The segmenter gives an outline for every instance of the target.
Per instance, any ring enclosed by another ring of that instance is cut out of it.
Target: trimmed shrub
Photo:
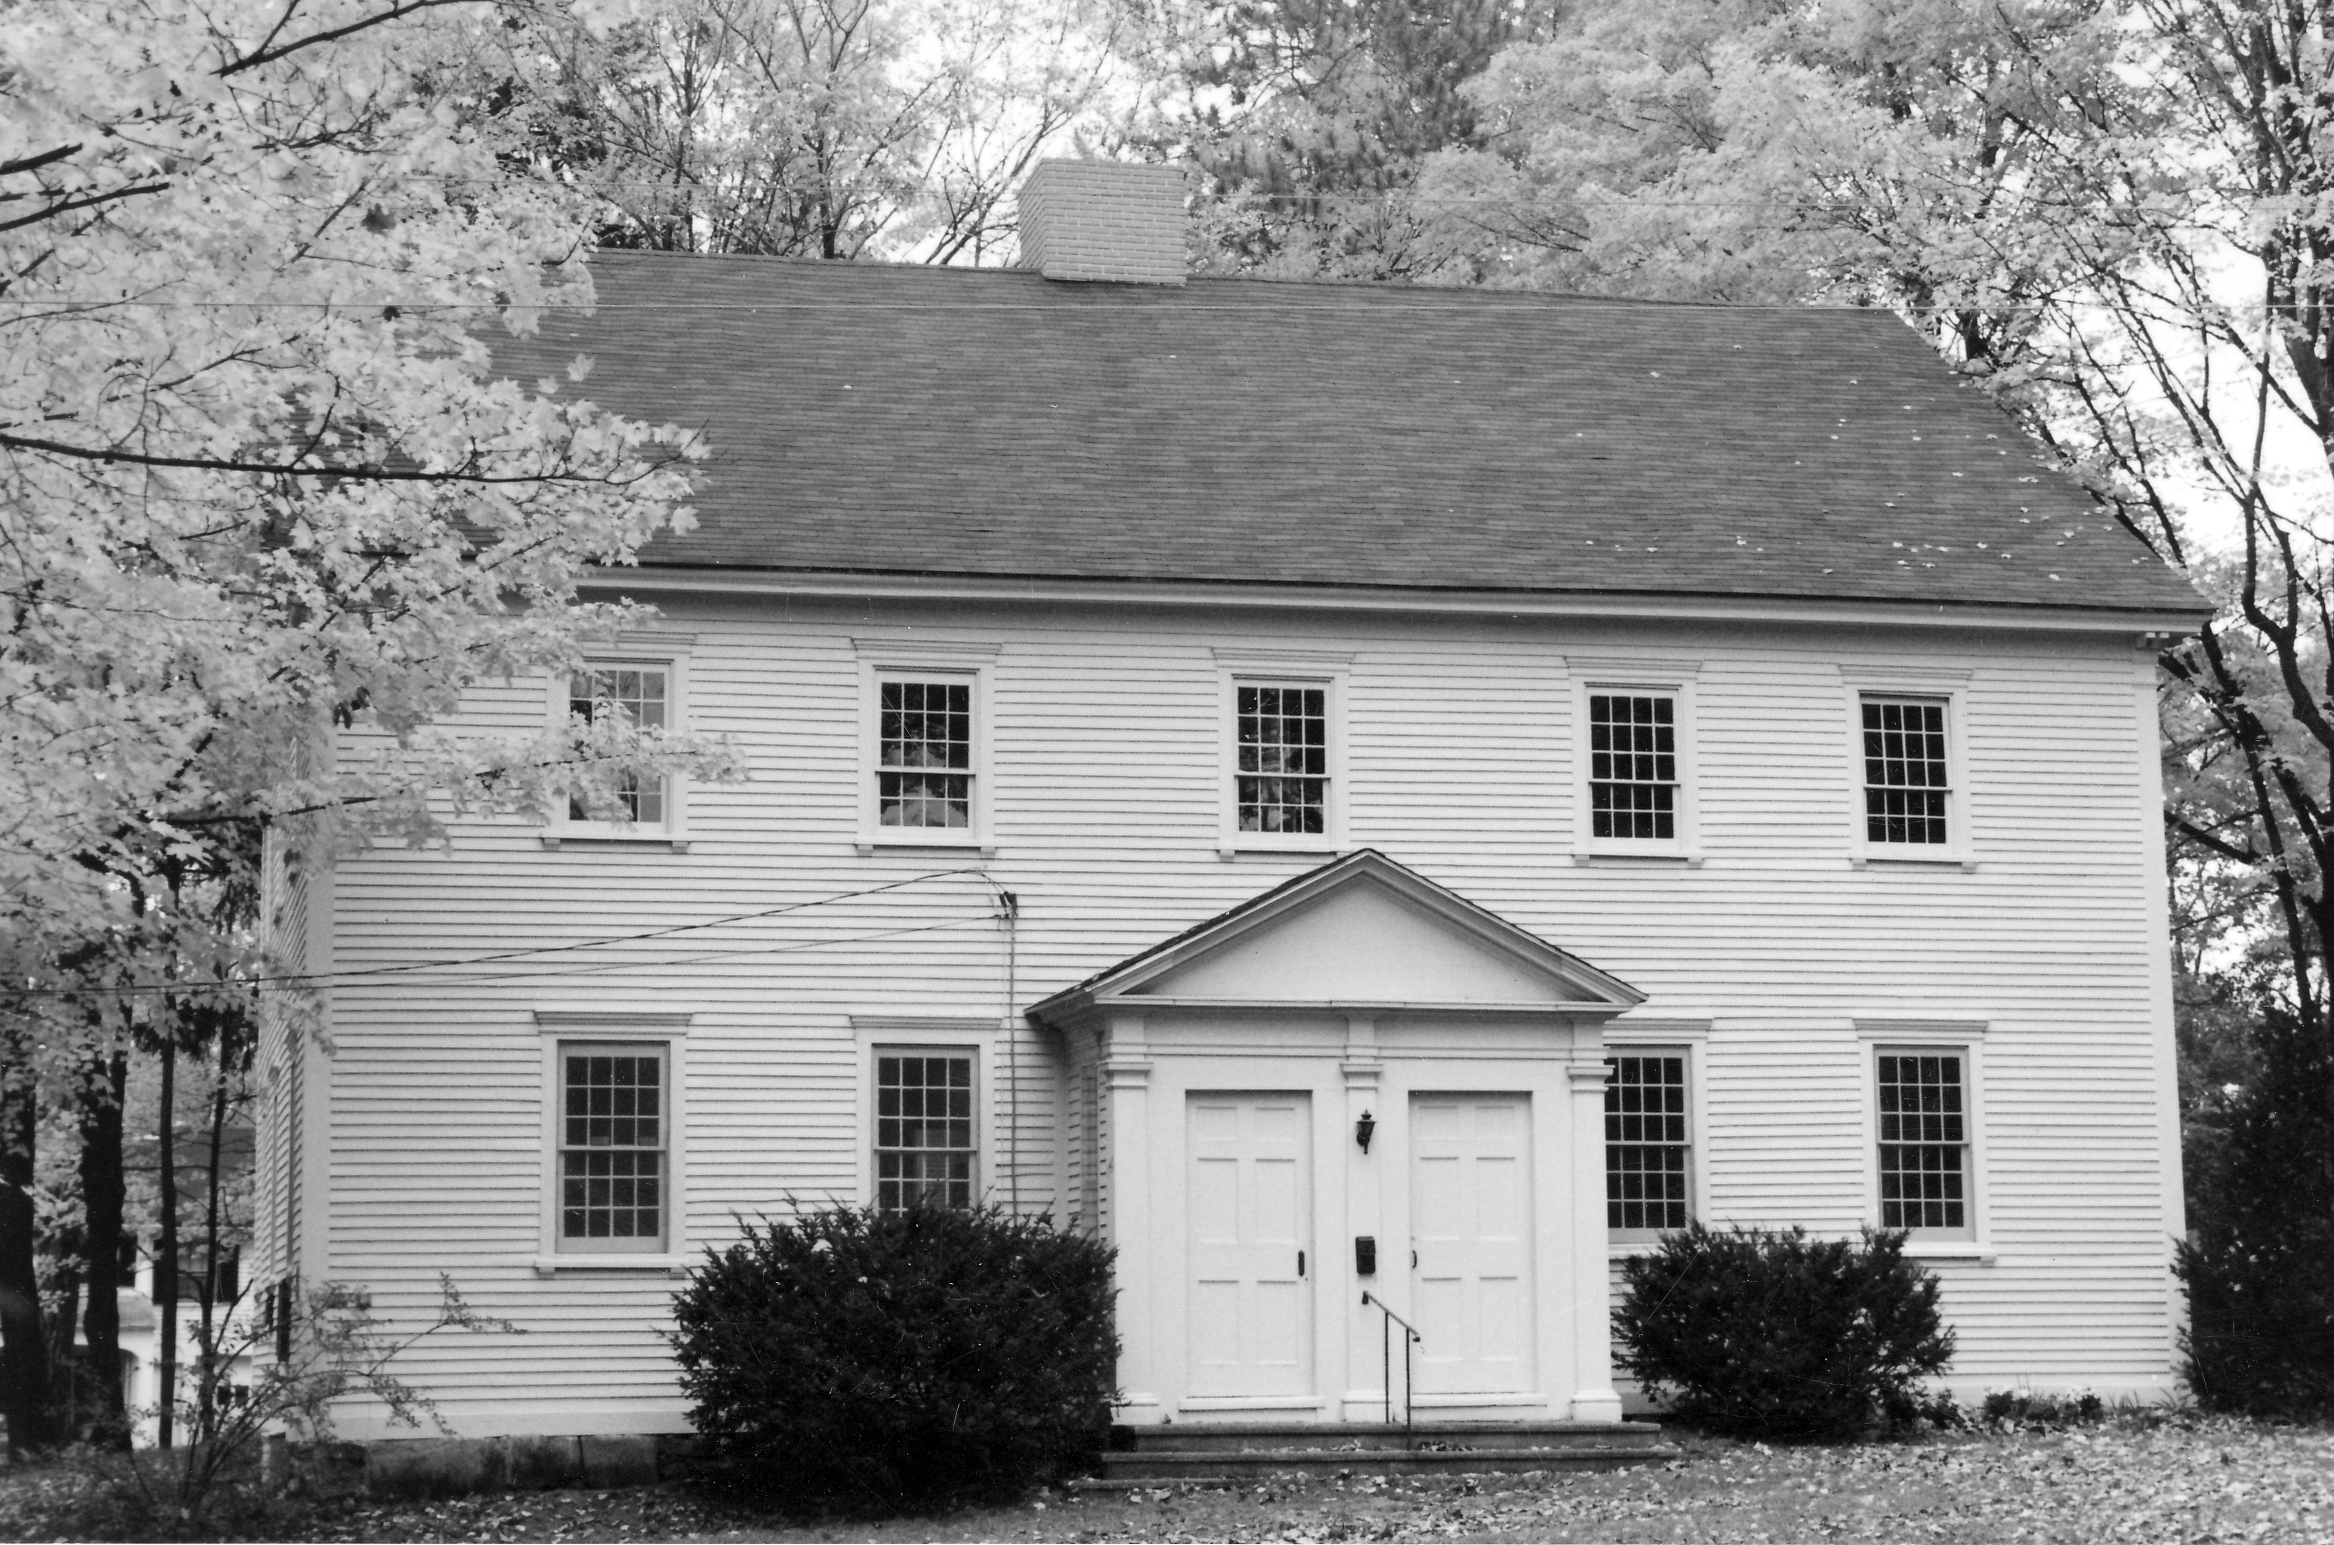
[[[845,1207],[747,1227],[738,1243],[708,1256],[676,1298],[675,1355],[715,1475],[753,1492],[896,1506],[1011,1493],[1097,1452],[1107,1440],[1118,1344],[1111,1323],[1110,1251],[1095,1241],[993,1209],[916,1208],[891,1214]]]
[[[2272,1418],[2321,1420],[2334,1415],[2334,1205],[2334,1037],[2281,1012],[2271,1012],[2252,1033],[2257,1062],[2253,1076],[2228,1104],[2222,1140],[2190,1154],[2189,1237],[2178,1245],[2175,1269],[2190,1299],[2184,1375],[2199,1402],[2209,1409]]]
[[[1792,1440],[1839,1439],[1922,1419],[1953,1426],[1960,1418],[1949,1397],[1924,1396],[1918,1380],[1943,1372],[1952,1357],[1954,1333],[1942,1327],[1936,1278],[1903,1257],[1904,1234],[1865,1230],[1861,1241],[1809,1239],[1804,1230],[1712,1232],[1698,1223],[1667,1237],[1660,1251],[1625,1262],[1626,1295],[1614,1321],[1619,1363],[1680,1420],[1713,1433]]]

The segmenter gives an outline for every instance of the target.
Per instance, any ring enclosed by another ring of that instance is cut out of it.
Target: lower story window
[[[879,1211],[894,1212],[916,1205],[970,1207],[977,1196],[974,1055],[970,1050],[879,1049],[876,1055],[876,1200]]]
[[[668,1206],[667,1056],[661,1045],[573,1043],[560,1047],[559,1248],[579,1252],[656,1252],[665,1248]]]
[[[1608,1058],[1605,1103],[1608,1228],[1613,1231],[1648,1232],[1686,1227],[1689,1220],[1685,1057],[1679,1053],[1631,1054]]]
[[[1953,1052],[1891,1053],[1878,1057],[1879,1168],[1882,1227],[1916,1231],[1968,1231],[1969,1224],[1967,1103],[1964,1058]]]

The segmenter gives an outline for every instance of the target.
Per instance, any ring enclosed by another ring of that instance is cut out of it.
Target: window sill
[[[997,851],[994,842],[969,834],[958,836],[920,833],[915,835],[891,835],[861,836],[855,843],[856,850],[862,857],[881,851],[926,852],[976,852],[984,857],[993,857]]]
[[[1926,854],[1862,852],[1851,856],[1850,863],[1853,869],[1882,868],[1945,870],[1976,872],[1979,866],[1975,858],[1955,853]]]
[[[1338,857],[1343,850],[1324,840],[1290,843],[1258,842],[1242,838],[1229,843],[1219,843],[1217,851],[1220,859],[1230,861],[1240,857],[1289,857],[1325,859]]]
[[[564,848],[587,849],[660,849],[677,853],[689,852],[692,839],[688,833],[611,830],[566,830],[541,833],[541,845],[545,850],[558,851]]]
[[[674,1253],[596,1254],[573,1253],[538,1256],[534,1262],[535,1275],[547,1278],[565,1274],[626,1274],[668,1276],[685,1276],[690,1263],[688,1258]]]
[[[1946,1240],[1926,1241],[1914,1237],[1906,1242],[1904,1255],[1916,1259],[1969,1261],[1982,1266],[1995,1265],[1996,1253],[1990,1245],[1968,1240]]]
[[[1701,868],[1704,861],[1701,853],[1681,850],[1660,850],[1638,851],[1600,848],[1576,851],[1571,856],[1574,865],[1584,867],[1666,867]]]

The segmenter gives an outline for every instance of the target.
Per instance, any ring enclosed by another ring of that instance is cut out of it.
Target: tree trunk
[[[125,1420],[117,1291],[126,1196],[123,1145],[123,1103],[127,1074],[127,1052],[118,1040],[108,1037],[89,1053],[78,1126],[81,1143],[80,1171],[85,1222],[84,1258],[87,1293],[84,1328],[98,1442],[126,1445],[128,1436]]]
[[[173,1446],[178,1342],[176,1311],[179,1297],[178,1191],[175,1158],[175,1082],[177,1046],[166,1032],[160,1051],[158,1194],[159,1229],[154,1256],[153,1297],[159,1322],[157,1417],[158,1446],[166,1451]]]
[[[37,1121],[35,1079],[22,1025],[16,1025],[7,1034],[5,1069],[0,1071],[0,1417],[7,1422],[9,1451],[14,1453],[48,1447],[55,1440],[49,1349],[45,1341],[36,1265],[33,1187]]]
[[[200,1313],[200,1375],[198,1383],[198,1439],[207,1442],[215,1436],[216,1390],[225,1369],[218,1345],[220,1331],[214,1320],[215,1300],[220,1279],[219,1260],[221,1241],[221,1153],[228,1106],[227,1068],[230,1049],[223,1035],[218,1044],[218,1062],[215,1072],[209,1141],[204,1250],[205,1278],[198,1300]]]

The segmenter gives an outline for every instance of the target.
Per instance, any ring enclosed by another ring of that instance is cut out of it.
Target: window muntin
[[[1948,843],[1948,805],[1951,784],[1946,729],[1946,704],[1940,700],[1866,697],[1861,700],[1866,837],[1873,844],[1942,846]]]
[[[1685,1056],[1671,1052],[1622,1054],[1606,1058],[1605,1115],[1608,1229],[1621,1232],[1648,1232],[1685,1227],[1690,1220]]]
[[[1964,1057],[1954,1052],[1885,1053],[1878,1056],[1879,1161],[1881,1224],[1886,1229],[1967,1231],[1969,1227],[1969,1160]]]
[[[671,680],[669,667],[651,664],[594,664],[570,677],[569,714],[591,723],[610,713],[624,713],[639,729],[668,729]],[[625,771],[616,782],[617,809],[622,820],[638,825],[661,825],[665,820],[666,798],[662,779]],[[570,797],[569,819],[576,822],[590,819],[581,799]]]
[[[558,1245],[563,1251],[654,1252],[664,1248],[668,1210],[667,1183],[666,1057],[662,1046],[597,1044],[562,1045],[560,1052],[559,1210]]]
[[[973,820],[973,690],[970,681],[885,678],[879,683],[878,765],[875,773],[880,827],[969,830]]]
[[[1236,709],[1237,757],[1235,780],[1237,827],[1241,833],[1321,835],[1327,832],[1328,767],[1328,690],[1320,685],[1242,683],[1237,686]]]
[[[1677,791],[1676,698],[1670,694],[1596,692],[1589,696],[1591,828],[1596,839],[1672,841],[1677,837]]]
[[[976,1200],[977,1141],[975,1131],[974,1054],[968,1050],[881,1049],[876,1054],[876,1202],[879,1212],[895,1212],[917,1204],[968,1207]]]

